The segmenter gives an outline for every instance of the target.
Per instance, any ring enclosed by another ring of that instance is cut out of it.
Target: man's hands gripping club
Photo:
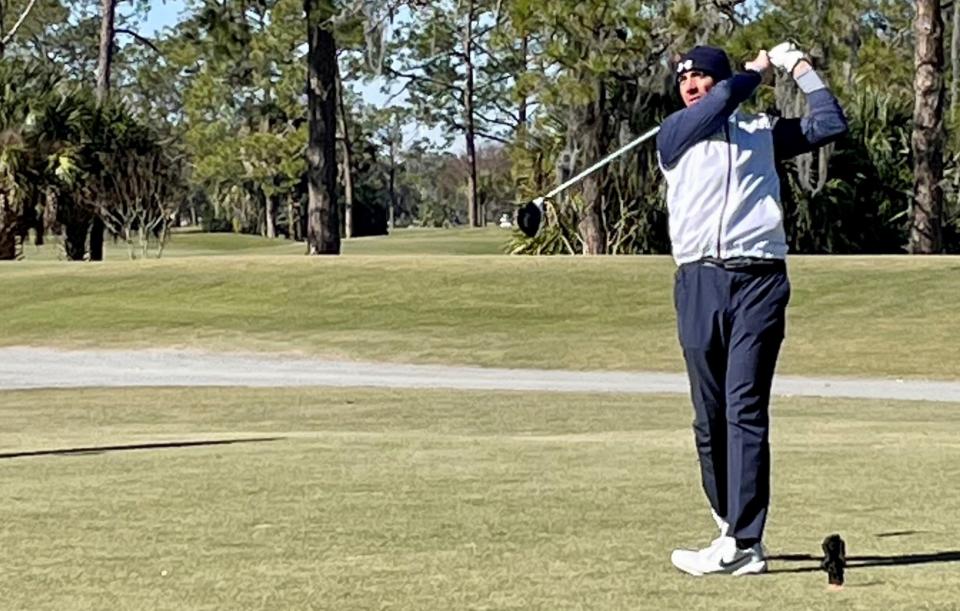
[[[766,50],[760,50],[755,59],[747,62],[743,65],[745,70],[754,71],[760,74],[763,82],[768,82],[772,73],[771,68],[771,58]]]
[[[763,83],[769,83],[772,73],[771,67],[775,67],[782,72],[795,78],[811,69],[810,63],[804,52],[800,50],[791,42],[784,42],[777,45],[768,51],[764,50],[759,51],[756,58],[744,64],[744,69],[755,71],[761,75]]]
[[[785,73],[792,76],[796,77],[809,69],[809,63],[806,58],[806,55],[801,51],[791,42],[782,42],[771,49],[768,53],[770,63]],[[793,71],[800,65],[799,75]]]

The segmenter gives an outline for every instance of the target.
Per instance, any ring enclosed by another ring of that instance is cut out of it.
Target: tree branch
[[[500,68],[504,67],[504,62],[500,61],[491,51],[479,42],[474,42],[473,45],[478,49],[490,60],[494,63],[495,67]]]
[[[512,131],[516,130],[517,122],[510,122],[502,119],[496,118],[488,118],[478,114],[477,116],[480,120],[481,123],[494,125],[498,125],[509,129]]]
[[[383,105],[384,107],[388,107],[392,105],[393,101],[402,94],[406,92],[413,80],[407,80],[403,85],[398,91],[392,93]]]
[[[441,81],[422,75],[402,73],[388,66],[384,69],[391,77],[404,78],[412,80],[419,80],[433,83],[448,89],[462,92],[463,88],[451,83]]]
[[[342,25],[346,23],[352,18],[364,11],[364,2],[360,0],[353,3],[353,5],[328,18],[327,22],[334,27]],[[410,4],[409,0],[396,0],[387,3],[383,10],[383,16],[374,21],[366,25],[372,29],[378,27],[389,19],[392,23],[393,16],[399,9],[405,5]],[[375,16],[364,14],[365,17],[370,18]]]
[[[478,130],[474,130],[475,135],[484,138],[505,144],[510,144],[510,141],[502,137]]]
[[[490,102],[496,110],[510,118],[512,122],[509,126],[514,129],[520,121],[518,115],[514,114],[514,110],[507,108],[498,101],[494,100]],[[490,120],[478,114],[481,118],[495,123],[498,120]],[[507,124],[502,119],[498,119],[505,125]]]
[[[487,90],[505,81],[507,81],[516,77],[516,74],[504,74],[496,78],[483,82],[478,86],[476,88],[478,92]]]
[[[412,66],[406,66],[405,69],[413,71],[424,69],[431,65],[437,60],[453,56],[454,57],[462,58],[462,54],[456,51],[450,51],[448,52],[440,53],[430,57],[420,64]]]
[[[30,13],[37,2],[37,0],[30,0],[29,4],[24,9],[17,21],[15,22],[10,31],[0,42],[0,48],[4,47],[11,41]]]
[[[483,28],[478,28],[474,33],[472,43],[475,44],[475,40],[481,39],[487,34],[497,28],[499,26],[498,22]]]
[[[152,41],[141,35],[128,29],[122,28],[114,29],[115,34],[126,34],[132,37],[137,41],[153,50],[158,55],[163,56],[163,54]]]

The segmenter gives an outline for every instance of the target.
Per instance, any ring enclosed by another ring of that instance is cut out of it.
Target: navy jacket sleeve
[[[712,87],[708,93],[694,105],[674,112],[665,119],[657,136],[657,147],[661,163],[666,167],[673,166],[691,146],[718,131],[740,104],[750,97],[761,82],[760,74],[751,70],[721,81]]]
[[[810,110],[805,117],[793,119],[778,119],[773,129],[775,153],[778,159],[786,159],[815,149],[837,139],[848,130],[847,122],[836,98],[827,88],[821,88],[806,94]]]

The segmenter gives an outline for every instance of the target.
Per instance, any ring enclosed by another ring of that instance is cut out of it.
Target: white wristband
[[[798,86],[804,94],[808,94],[814,91],[826,88],[826,85],[817,73],[811,69],[795,79]]]

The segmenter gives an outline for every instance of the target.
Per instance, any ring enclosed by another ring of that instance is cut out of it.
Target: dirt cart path
[[[513,390],[575,392],[648,393],[688,393],[688,383],[684,374],[645,372],[586,372],[557,370],[497,369],[473,367],[335,361],[264,354],[232,354],[169,350],[63,350],[39,347],[0,347],[0,389],[145,386],[238,386],[261,387],[318,386],[463,389],[468,390]],[[782,396],[806,396],[939,401],[960,403],[960,382],[777,376],[773,393]]]

